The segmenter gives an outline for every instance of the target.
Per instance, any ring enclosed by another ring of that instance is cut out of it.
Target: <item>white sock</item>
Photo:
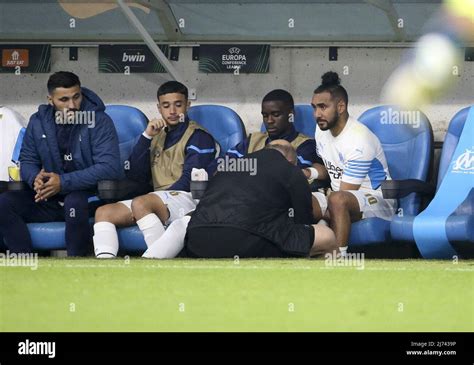
[[[119,247],[118,237],[115,225],[109,222],[99,222],[94,224],[94,234],[93,239],[94,247],[94,251],[97,258],[112,258],[116,257]]]
[[[341,257],[345,257],[347,256],[347,252],[348,246],[341,246],[343,247],[339,247],[339,252],[340,250]]]
[[[190,216],[185,216],[172,222],[162,236],[152,244],[142,256],[146,258],[156,258],[160,259],[167,258],[175,258],[184,247],[184,242],[187,226],[191,218]]]
[[[322,225],[328,227],[329,227],[329,225],[326,220],[322,219],[320,219],[317,223],[317,224]]]
[[[149,248],[153,242],[154,242],[162,236],[165,231],[164,227],[157,215],[153,213],[150,213],[137,221],[137,224],[144,236],[144,240]]]

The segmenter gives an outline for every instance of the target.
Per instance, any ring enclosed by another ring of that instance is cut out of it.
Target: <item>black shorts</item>
[[[312,226],[298,224],[292,229],[288,239],[288,244],[289,250],[286,250],[280,246],[260,236],[238,228],[213,226],[203,227],[197,227],[189,229],[186,237],[184,254],[189,257],[210,258],[232,258],[236,256],[243,258],[258,257],[262,258],[281,257],[303,257],[308,256],[314,240],[314,230]]]

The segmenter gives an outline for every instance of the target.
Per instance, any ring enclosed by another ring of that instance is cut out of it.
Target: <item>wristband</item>
[[[311,167],[307,169],[310,171],[310,178],[309,176],[308,180],[312,180],[317,179],[319,175],[318,171],[314,167]]]

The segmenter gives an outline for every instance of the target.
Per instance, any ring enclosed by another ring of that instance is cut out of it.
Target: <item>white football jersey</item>
[[[23,117],[14,111],[8,108],[0,106],[0,181],[9,181],[8,170],[8,166],[14,166],[11,160],[13,151],[20,131],[22,127],[26,126],[26,123]]]
[[[332,191],[339,191],[340,187],[341,181],[352,184],[361,185],[360,190],[364,192],[381,194],[381,185],[382,181],[391,179],[389,173],[386,159],[380,142],[376,135],[370,131],[367,127],[350,116],[346,125],[340,134],[336,138],[331,134],[330,130],[322,131],[317,125],[315,135],[317,154],[321,157],[330,176]]]

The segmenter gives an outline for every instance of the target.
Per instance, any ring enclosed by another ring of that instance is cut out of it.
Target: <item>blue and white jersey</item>
[[[341,182],[359,185],[361,191],[373,194],[374,193],[381,195],[381,185],[382,181],[391,179],[389,173],[386,159],[380,142],[376,135],[371,132],[367,127],[350,116],[346,125],[340,134],[336,138],[331,134],[330,130],[322,131],[317,125],[315,134],[317,154],[321,157],[330,176],[331,180],[331,186],[333,191],[339,191]]]

